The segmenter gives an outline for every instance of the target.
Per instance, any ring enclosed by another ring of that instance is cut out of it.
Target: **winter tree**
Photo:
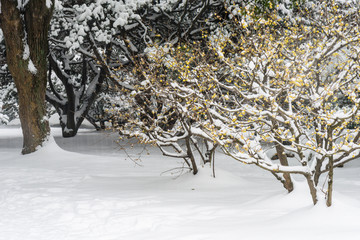
[[[6,61],[5,47],[2,30],[0,33],[0,124],[8,124],[8,122],[19,116],[18,115],[18,105],[16,88],[10,73],[8,69]]]
[[[360,47],[358,21],[358,10],[353,5],[322,2],[312,6],[317,10],[304,12],[302,16],[286,20],[275,15],[268,14],[265,18],[255,16],[246,20],[233,14],[233,19],[223,24],[210,39],[207,48],[200,48],[195,44],[182,45],[184,47],[156,48],[151,58],[156,67],[162,64],[163,71],[150,70],[152,74],[145,74],[143,85],[144,92],[150,89],[161,97],[161,103],[175,113],[175,119],[185,130],[181,131],[187,134],[193,134],[220,147],[224,153],[241,162],[255,165],[273,174],[289,192],[294,188],[292,174],[303,175],[309,188],[313,203],[317,203],[321,191],[320,176],[326,174],[327,184],[326,195],[328,207],[332,204],[333,173],[334,169],[360,156],[359,133],[358,127],[359,119],[360,86],[359,79],[359,60]],[[147,140],[151,136],[156,136],[156,143],[162,141],[169,144],[177,141],[181,135],[174,134],[167,138],[163,137],[168,131],[169,122],[163,128],[160,123],[172,120],[170,116],[152,117],[158,108],[147,111],[147,117],[135,123],[141,131],[137,134]],[[148,98],[151,104],[155,104],[157,100]],[[151,127],[145,128],[149,122]],[[152,121],[147,120],[150,116]]]
[[[203,75],[210,79],[212,100],[208,104],[206,109],[212,121],[204,122],[203,129],[221,146],[225,153],[237,160],[249,164],[254,164],[272,173],[283,183],[285,188],[292,191],[291,174],[301,174],[306,178],[314,204],[318,201],[319,179],[321,174],[328,173],[327,206],[331,205],[334,168],[359,157],[358,129],[349,129],[349,125],[354,122],[358,122],[359,94],[359,34],[357,9],[351,8],[345,10],[335,3],[318,5],[324,14],[315,17],[318,24],[310,20],[307,24],[302,21],[289,23],[286,28],[280,29],[277,18],[260,19],[247,26],[239,21],[236,25],[238,31],[233,30],[229,36],[225,30],[212,40],[211,46],[217,59],[217,67],[213,65]],[[346,98],[349,104],[342,104],[337,100]],[[273,148],[277,157],[270,156]]]
[[[48,31],[53,9],[54,1],[46,0],[15,1],[1,0],[1,11],[0,16],[1,24],[6,46],[7,63],[12,76],[15,82],[19,98],[19,114],[21,122],[24,140],[22,153],[27,154],[35,151],[37,147],[42,145],[46,138],[49,132],[48,122],[45,118],[45,93],[47,78]]]
[[[199,124],[204,118],[204,112],[201,112],[202,107],[193,107],[194,101],[190,99],[197,94],[193,91],[198,87],[196,82],[187,82],[185,87],[180,76],[187,76],[192,67],[202,63],[192,62],[200,57],[194,54],[198,51],[203,51],[206,46],[206,41],[221,26],[224,19],[228,19],[239,13],[245,14],[247,10],[260,15],[259,9],[266,10],[270,8],[269,1],[231,1],[215,2],[208,4],[202,1],[203,6],[186,2],[185,8],[180,15],[182,20],[187,18],[191,24],[180,24],[180,25],[192,27],[192,31],[183,26],[183,31],[176,33],[176,27],[174,33],[170,35],[170,40],[157,42],[149,44],[145,50],[146,58],[138,61],[137,66],[137,75],[141,82],[132,93],[134,98],[132,103],[134,111],[129,117],[129,122],[121,132],[127,135],[139,137],[141,141],[157,145],[165,156],[177,158],[182,158],[191,171],[196,175],[198,163],[210,163],[214,168],[215,150],[219,145],[199,129]],[[197,9],[204,15],[191,14],[190,9]],[[194,34],[189,36],[184,35],[185,32]],[[179,92],[179,88],[188,92]],[[160,37],[167,36],[164,32]],[[282,4],[279,8],[286,8]],[[172,15],[176,20],[176,13]],[[193,18],[190,16],[198,16]]]
[[[144,55],[144,50],[153,43],[162,44],[166,42],[176,43],[185,39],[200,39],[202,30],[209,27],[205,20],[215,12],[223,10],[223,1],[186,1],[185,5],[178,1],[134,1],[130,3],[122,1],[108,0],[105,1],[64,1],[57,5],[51,27],[50,62],[50,69],[53,73],[46,96],[48,101],[55,106],[59,114],[64,136],[69,137],[76,135],[78,129],[85,118],[95,125],[96,120],[101,122],[105,119],[97,119],[93,118],[104,114],[96,113],[98,108],[92,107],[99,97],[104,99],[102,86],[113,86],[123,91],[134,90],[133,85],[126,78],[127,73],[136,67],[136,61]]]

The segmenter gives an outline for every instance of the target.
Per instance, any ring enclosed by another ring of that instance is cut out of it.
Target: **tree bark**
[[[279,159],[282,166],[289,166],[286,154],[284,148],[284,147],[279,144],[276,144],[276,151]],[[285,180],[283,184],[286,189],[287,189],[289,193],[292,192],[294,188],[293,183],[291,178],[290,173],[285,173],[283,174],[284,180]],[[282,141],[281,139],[277,139],[278,141]]]
[[[198,173],[198,169],[196,163],[195,158],[192,152],[190,141],[190,136],[185,139],[185,141],[187,150],[187,154],[191,162],[193,174],[196,175]]]
[[[307,181],[309,188],[312,199],[314,206],[318,201],[317,194],[317,190],[313,179],[312,179],[311,175],[307,174],[304,175]]]
[[[333,184],[333,177],[334,165],[333,156],[329,157],[329,173],[328,177],[329,177],[328,182],[327,199],[326,204],[329,208],[332,204]]]
[[[22,153],[25,154],[36,151],[37,147],[42,145],[50,131],[48,121],[44,119],[46,111],[45,104],[45,97],[47,78],[48,31],[52,14],[54,2],[52,0],[52,7],[47,9],[46,0],[30,0],[28,4],[23,8],[19,9],[17,1],[7,0],[1,0],[1,10],[0,19],[6,47],[7,62],[18,91],[19,105],[19,113],[23,135],[23,146]]]

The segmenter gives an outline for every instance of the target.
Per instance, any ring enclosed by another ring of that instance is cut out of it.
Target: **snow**
[[[46,4],[47,8],[51,8],[52,4],[52,1],[50,0],[46,0]]]
[[[24,9],[27,4],[28,4],[29,0],[17,0],[18,5],[17,6],[17,7],[19,10]]]
[[[97,132],[90,129],[81,129],[75,138],[61,138],[61,129],[53,127],[51,140],[35,154],[21,155],[21,128],[15,123],[9,126],[0,126],[0,212],[0,240],[109,240],[128,239],[132,240],[155,239],[197,240],[238,239],[254,240],[273,239],[326,239],[330,240],[347,239],[357,239],[360,233],[360,223],[358,219],[360,212],[360,163],[355,161],[335,171],[334,205],[328,209],[321,194],[319,204],[313,207],[307,187],[300,179],[295,179],[295,191],[288,195],[272,175],[252,166],[244,165],[229,159],[220,153],[216,154],[216,178],[212,178],[212,169],[208,166],[200,167],[199,174],[194,176],[181,168],[181,160],[163,157],[156,148],[145,145],[139,145],[133,140],[125,140],[115,143],[119,134],[108,132]]]
[[[31,59],[29,59],[28,68],[28,69],[31,73],[35,75],[37,73],[37,69]]]
[[[28,43],[27,45],[27,41],[25,37],[23,40],[24,45],[23,60],[27,60],[30,56],[30,49]]]

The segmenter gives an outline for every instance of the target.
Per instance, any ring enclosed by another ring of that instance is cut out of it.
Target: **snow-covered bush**
[[[336,4],[329,6],[325,4],[318,7],[328,12],[321,17],[321,25],[311,24],[307,25],[293,22],[286,29],[280,29],[276,18],[260,19],[242,30],[238,27],[238,32],[233,31],[231,36],[218,34],[210,44],[218,58],[218,66],[205,72],[206,78],[211,79],[213,99],[210,101],[208,110],[213,119],[213,123],[204,122],[203,126],[228,155],[244,163],[257,165],[277,176],[288,190],[292,191],[291,174],[302,174],[308,183],[314,203],[316,203],[320,174],[328,173],[327,205],[331,205],[333,173],[333,168],[360,157],[359,130],[346,127],[353,121],[358,122],[359,94],[359,55],[360,51],[357,9],[348,9],[347,13],[341,12]],[[279,162],[271,160],[271,149],[275,149]],[[347,105],[336,104],[340,97],[349,99]],[[257,35],[251,33],[254,28]]]
[[[213,161],[217,144],[214,144],[211,138],[202,133],[199,127],[204,117],[195,110],[193,98],[198,94],[192,89],[196,89],[196,82],[189,82],[184,85],[181,76],[188,74],[189,70],[185,65],[193,60],[194,52],[185,44],[174,48],[170,45],[162,47],[152,47],[147,50],[148,59],[138,65],[143,67],[139,70],[140,77],[142,81],[131,94],[133,97],[133,111],[128,122],[121,131],[124,134],[137,137],[144,143],[151,143],[157,145],[165,156],[183,159],[187,167],[196,175],[199,163],[204,164],[208,163],[213,164]],[[176,63],[180,62],[183,66]]]
[[[359,123],[360,83],[360,47],[357,8],[323,1],[317,5],[320,15],[312,12],[305,23],[306,15],[287,23],[276,15],[269,15],[265,18],[256,18],[244,25],[241,19],[234,17],[210,38],[208,48],[202,48],[192,45],[171,49],[166,52],[161,48],[150,54],[152,63],[148,71],[144,76],[142,91],[135,93],[143,98],[145,118],[135,123],[143,130],[138,135],[157,142],[172,143],[177,142],[181,134],[174,132],[169,135],[169,128],[184,132],[186,136],[192,134],[220,146],[224,153],[241,162],[256,165],[274,175],[291,192],[293,188],[292,174],[305,176],[314,204],[318,201],[320,189],[320,176],[327,173],[328,187],[325,191],[329,207],[332,202],[333,172],[335,168],[360,157],[359,129],[348,126]],[[346,104],[338,101],[338,99],[347,99]],[[145,109],[145,107],[161,105],[154,108]],[[176,124],[168,122],[175,118]],[[311,19],[316,16],[316,24]],[[159,62],[163,67],[159,71]],[[146,92],[152,97],[147,97]]]
[[[87,120],[94,125],[96,129],[118,128],[125,124],[128,118],[131,111],[131,102],[129,94],[130,93],[117,88],[116,86],[107,86],[107,89],[105,89],[100,93],[90,109],[86,117]]]

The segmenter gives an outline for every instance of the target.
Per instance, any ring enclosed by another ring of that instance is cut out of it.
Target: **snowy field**
[[[335,182],[334,205],[328,209],[322,200],[314,207],[307,189],[299,179],[296,183],[296,192],[288,194],[272,175],[253,166],[246,166],[227,158],[219,153],[216,160],[216,178],[212,178],[210,167],[201,167],[198,175],[179,172],[182,161],[164,157],[153,147],[134,144],[124,141],[116,144],[117,134],[95,132],[90,129],[82,129],[76,138],[62,139],[60,129],[52,128],[53,140],[36,153],[25,156],[20,155],[22,142],[21,129],[17,126],[1,126],[0,134],[0,240],[7,240],[166,240],[226,240],[231,239],[252,240],[277,239],[281,240],[314,239],[339,240],[360,239],[360,162],[353,162],[341,169],[335,170]]]

